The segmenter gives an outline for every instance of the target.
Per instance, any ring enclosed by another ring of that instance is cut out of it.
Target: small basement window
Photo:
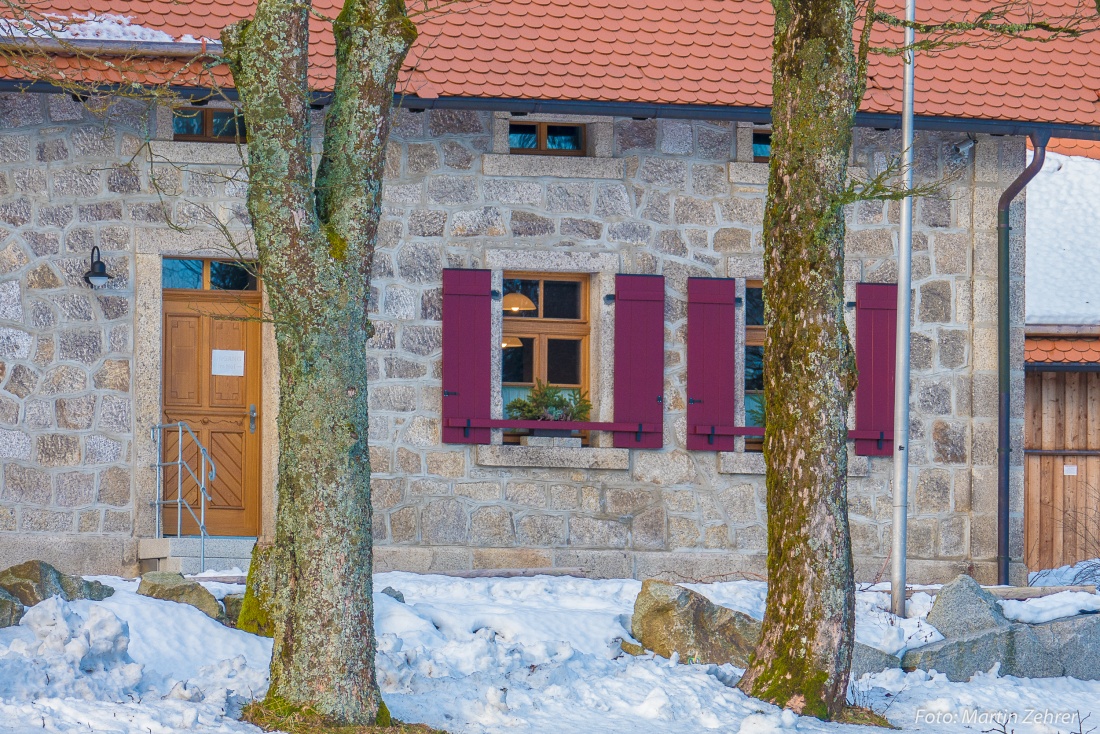
[[[769,162],[771,155],[771,148],[772,132],[754,132],[752,137],[753,159],[754,162]]]
[[[584,125],[540,122],[510,122],[509,127],[509,147],[512,154],[564,155],[569,156],[584,156],[586,148],[586,131]]]
[[[232,109],[201,107],[180,108],[173,111],[173,140],[177,141],[230,143],[237,142],[246,142],[247,138],[243,114]]]

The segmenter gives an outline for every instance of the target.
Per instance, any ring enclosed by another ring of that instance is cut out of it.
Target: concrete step
[[[157,570],[190,574],[201,572],[200,553],[200,537],[181,537],[177,538],[139,539],[138,557],[143,571]],[[247,573],[256,539],[249,537],[208,537],[205,544],[206,570],[224,570],[236,567]]]

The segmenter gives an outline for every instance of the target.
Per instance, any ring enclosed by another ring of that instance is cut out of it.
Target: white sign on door
[[[1064,476],[1076,476],[1078,473],[1078,467],[1075,465],[1064,465],[1063,470]]]
[[[244,376],[245,352],[242,350],[222,350],[212,349],[211,368],[211,374],[215,376]]]

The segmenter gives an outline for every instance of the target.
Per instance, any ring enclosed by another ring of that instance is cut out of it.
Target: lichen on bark
[[[844,707],[854,638],[854,589],[846,494],[846,414],[857,375],[843,315],[844,218],[842,208],[855,113],[862,93],[862,67],[853,44],[853,27],[857,12],[854,0],[774,0],[772,152],[764,229],[766,342],[764,376],[768,413],[764,442],[768,515],[768,592],[761,641],[738,687],[750,694],[807,715],[834,719]]]
[[[375,679],[372,590],[371,515],[369,480],[366,347],[369,280],[380,212],[384,154],[397,75],[416,34],[402,0],[348,0],[333,25],[336,44],[336,83],[326,117],[321,163],[314,178],[310,126],[308,3],[291,0],[259,0],[254,19],[228,27],[221,36],[248,128],[248,207],[275,330],[280,373],[278,499],[275,539],[269,554],[272,572],[274,640],[269,699],[312,710],[334,724],[373,724],[382,704]]]

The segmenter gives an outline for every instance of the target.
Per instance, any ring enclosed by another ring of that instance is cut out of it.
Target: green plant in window
[[[746,405],[746,421],[747,425],[760,426],[766,426],[767,405],[765,397],[761,396],[758,400],[751,402]]]
[[[585,391],[568,389],[551,386],[537,379],[535,386],[525,398],[517,398],[509,402],[505,408],[508,417],[512,419],[550,421],[587,421],[592,407]]]

